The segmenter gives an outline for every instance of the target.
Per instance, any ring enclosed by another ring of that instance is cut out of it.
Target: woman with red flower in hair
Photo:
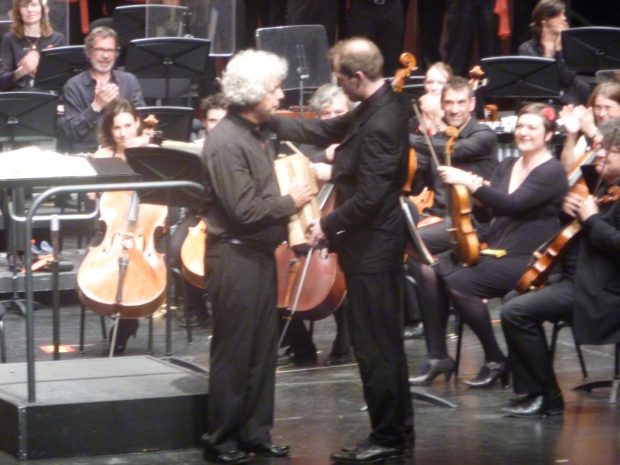
[[[558,217],[564,196],[568,189],[565,172],[560,162],[552,155],[547,146],[556,128],[556,112],[545,104],[534,103],[525,106],[519,111],[514,137],[521,156],[504,159],[497,167],[489,181],[458,168],[443,166],[438,169],[444,183],[464,185],[474,198],[493,210],[494,219],[485,227],[478,230],[479,239],[488,245],[477,264],[465,268],[451,252],[441,253],[433,266],[422,265],[420,288],[423,298],[435,312],[424,312],[423,317],[429,350],[428,360],[424,372],[409,381],[414,385],[427,385],[441,373],[449,378],[454,369],[454,364],[447,352],[445,333],[450,301],[481,342],[485,355],[485,363],[475,378],[464,383],[477,388],[490,386],[499,378],[508,382],[508,370],[506,359],[495,338],[488,310],[482,299],[503,296],[512,290],[526,268],[533,252],[547,239],[551,238],[560,227]]]

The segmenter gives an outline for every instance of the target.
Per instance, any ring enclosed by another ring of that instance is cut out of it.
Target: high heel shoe
[[[449,357],[442,359],[429,359],[426,363],[423,373],[415,377],[409,378],[409,384],[413,386],[423,386],[431,384],[434,379],[441,374],[445,374],[446,382],[448,382],[454,372],[454,361]]]
[[[473,388],[484,388],[491,387],[497,379],[501,379],[502,386],[506,387],[509,385],[510,375],[506,362],[487,362],[482,367],[476,377],[471,380],[464,381],[464,383]]]
[[[114,348],[114,354],[121,354],[125,351],[128,340],[132,335],[135,339],[139,323],[137,319],[120,319],[118,322],[117,336]],[[114,326],[110,330],[109,340],[112,340]]]

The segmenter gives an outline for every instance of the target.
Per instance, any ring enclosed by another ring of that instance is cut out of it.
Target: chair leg
[[[563,322],[556,321],[553,325],[551,340],[549,346],[549,351],[551,362],[553,363],[555,355],[555,351],[557,342],[558,335],[563,326],[562,327]]]
[[[6,355],[6,343],[5,338],[4,323],[3,318],[0,318],[0,362],[5,364],[7,360]]]
[[[82,303],[80,306],[80,320],[79,343],[79,351],[82,355],[84,352],[85,330],[85,315],[86,311],[85,307]]]
[[[102,335],[102,339],[103,341],[107,340],[107,333],[106,322],[104,316],[100,316],[100,324]]]
[[[458,377],[460,364],[461,354],[462,343],[463,327],[464,324],[460,315],[456,315],[457,320],[457,337],[455,361],[454,373],[455,377]]]
[[[149,314],[148,319],[148,343],[147,352],[151,355],[153,355],[154,351],[153,346],[153,330],[154,326],[153,321],[153,316]]]
[[[581,369],[583,378],[585,379],[588,378],[588,374],[585,363],[582,351],[580,345],[576,339],[574,332],[571,325],[571,331],[573,338]],[[617,355],[616,358],[617,360]],[[617,368],[617,363],[616,366]]]
[[[585,380],[588,376],[588,373],[586,368],[585,361],[581,348],[575,337],[574,332],[571,325],[567,322],[561,321],[556,321],[553,325],[551,340],[549,348],[550,356],[552,363],[554,359],[556,346],[559,333],[562,329],[566,327],[570,327],[577,354],[579,361],[582,375]]]

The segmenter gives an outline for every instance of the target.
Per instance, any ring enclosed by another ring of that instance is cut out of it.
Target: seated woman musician
[[[567,171],[574,169],[576,163],[581,164],[590,162],[583,157],[602,141],[602,135],[598,127],[602,123],[620,117],[620,82],[612,81],[608,81],[598,84],[593,90],[588,103],[588,107],[568,105],[561,110],[560,117],[566,130],[566,135],[561,156],[561,161]]]
[[[102,147],[92,155],[96,158],[108,158],[115,157],[125,160],[125,148],[148,145],[150,140],[148,136],[141,133],[141,122],[139,114],[133,105],[125,100],[120,100],[105,108],[99,135],[99,140]],[[128,339],[136,334],[139,324],[138,319],[120,319],[118,327],[114,353],[119,354],[125,351]]]
[[[498,165],[489,181],[461,169],[443,166],[438,169],[444,183],[464,185],[474,197],[493,210],[494,218],[485,229],[479,230],[480,240],[488,243],[488,249],[477,264],[465,268],[451,251],[438,254],[436,264],[420,266],[420,289],[423,303],[422,316],[429,350],[428,360],[422,373],[409,381],[414,385],[427,385],[438,375],[444,374],[448,380],[454,370],[454,363],[447,353],[446,330],[450,301],[481,342],[486,361],[475,378],[464,382],[472,387],[489,387],[499,378],[506,382],[509,373],[506,359],[497,342],[491,324],[489,312],[482,299],[503,296],[514,287],[527,265],[533,252],[544,238],[551,237],[559,228],[558,214],[568,187],[565,172],[560,162],[553,157],[547,146],[554,132],[556,115],[552,107],[536,103],[524,106],[519,112],[515,133],[515,143],[521,155],[505,159]]]
[[[563,210],[569,220],[578,220],[582,230],[571,243],[566,235],[565,250],[557,250],[562,254],[560,279],[540,289],[510,299],[501,308],[501,321],[508,347],[508,358],[514,378],[513,388],[518,397],[511,399],[511,406],[502,409],[511,416],[541,416],[563,414],[563,399],[553,368],[553,364],[542,325],[546,321],[571,321],[576,340],[584,344],[611,344],[620,342],[620,270],[618,266],[620,260],[620,118],[602,123],[599,128],[602,137],[600,147],[595,150],[596,170],[602,179],[600,189],[588,198],[572,192],[564,199]]]
[[[11,31],[4,35],[0,52],[0,90],[4,91],[31,88],[38,68],[40,57],[40,52],[45,49],[65,45],[65,40],[63,35],[53,30],[48,18],[48,6],[41,0],[14,0],[11,15],[12,20]]]

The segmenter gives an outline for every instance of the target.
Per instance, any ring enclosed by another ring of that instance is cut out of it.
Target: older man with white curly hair
[[[229,102],[228,114],[210,133],[202,155],[206,173],[208,239],[207,264],[207,291],[212,304],[214,319],[211,344],[207,433],[203,436],[206,461],[219,463],[236,464],[248,462],[250,454],[269,457],[287,456],[289,447],[272,444],[270,435],[273,419],[278,327],[277,316],[276,270],[274,252],[277,245],[286,239],[286,228],[289,217],[311,199],[310,186],[294,183],[284,196],[279,192],[274,171],[275,153],[263,134],[262,125],[271,119],[284,95],[280,86],[287,73],[287,64],[283,59],[264,51],[247,50],[237,54],[228,64],[222,78],[223,93]]]

